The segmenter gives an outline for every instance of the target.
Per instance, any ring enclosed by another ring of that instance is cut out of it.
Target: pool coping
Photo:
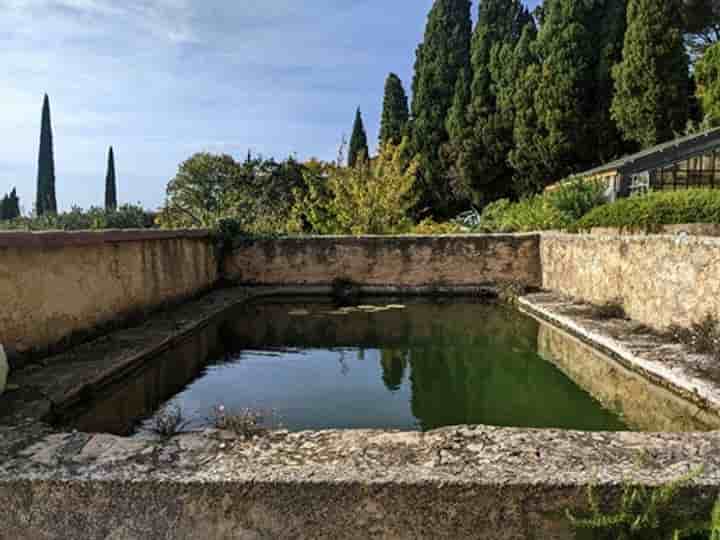
[[[666,342],[651,330],[639,329],[638,323],[626,319],[601,320],[581,312],[592,310],[592,305],[552,292],[540,292],[521,297],[517,300],[521,311],[560,328],[618,362],[626,368],[653,383],[663,387],[685,400],[720,416],[720,380],[714,380],[699,373],[699,368],[710,361],[707,356],[695,354],[682,344]],[[625,337],[618,337],[619,332]]]

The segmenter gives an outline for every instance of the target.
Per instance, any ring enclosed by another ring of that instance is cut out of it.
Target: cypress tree
[[[621,134],[611,114],[611,109],[614,93],[613,67],[622,60],[627,17],[627,0],[596,0],[588,13],[588,27],[590,31],[591,46],[592,76],[584,97],[584,106],[587,118],[586,127],[589,153],[585,156],[587,166],[593,166],[610,160],[635,149],[624,142]]]
[[[544,21],[538,34],[536,49],[541,58],[542,64],[541,76],[535,98],[535,105],[538,121],[537,148],[541,152],[533,157],[543,161],[545,170],[541,173],[544,177],[537,178],[538,187],[562,179],[574,170],[585,168],[591,149],[587,136],[587,111],[588,85],[592,85],[592,50],[591,33],[586,26],[586,0],[548,0],[544,13]]]
[[[9,219],[9,206],[10,202],[9,197],[6,193],[0,201],[0,221]]]
[[[49,99],[45,93],[42,111],[41,131],[38,164],[37,191],[36,200],[36,211],[38,215],[53,214],[57,212],[57,206],[55,188],[55,171],[53,149],[53,139],[51,123]]]
[[[0,220],[11,220],[20,217],[19,198],[14,187],[9,195],[7,194],[3,196],[2,200],[0,200]]]
[[[387,143],[391,143],[396,145],[400,143],[405,131],[409,117],[408,100],[400,79],[395,73],[390,73],[385,84],[384,96],[379,141],[381,146]]]
[[[352,133],[349,145],[348,160],[348,166],[354,167],[360,158],[365,159],[369,158],[369,151],[366,132],[364,126],[360,109],[359,107],[356,112]]]
[[[21,216],[19,200],[16,191],[14,187],[9,196],[8,219],[13,219],[17,218]]]
[[[446,163],[441,158],[441,149],[449,140],[446,123],[456,92],[458,79],[463,71],[470,73],[470,43],[472,28],[470,12],[471,0],[435,0],[428,17],[423,41],[417,49],[413,84],[411,144],[413,153],[418,154],[420,161],[420,185],[421,193],[420,208],[430,208],[436,216],[449,215],[453,211],[450,194]]]
[[[612,70],[615,83],[615,94],[612,106],[612,115],[625,138],[646,147],[671,139],[675,133],[684,130],[688,114],[689,57],[686,52],[681,27],[681,10],[677,1],[661,0],[628,0],[627,24],[622,61]]]
[[[498,94],[515,81],[505,77],[513,48],[520,38],[526,25],[535,26],[532,17],[520,0],[482,0],[479,9],[478,22],[473,33],[471,53],[472,82],[470,88],[471,94],[465,117],[467,128],[451,137],[451,144],[455,151],[454,171],[461,194],[479,206],[509,193],[511,172],[507,159],[513,144],[513,121],[511,108],[500,109],[498,102]]]
[[[516,195],[521,196],[537,191],[543,185],[546,173],[543,161],[535,156],[542,156],[542,150],[538,136],[540,123],[535,106],[534,96],[540,82],[542,69],[535,49],[536,31],[527,26],[513,52],[511,65],[517,78],[511,96],[502,96],[512,104],[514,112],[514,123],[513,131],[514,147],[509,154],[509,162],[513,169],[513,187]]]
[[[515,182],[521,193],[538,191],[548,184],[614,156],[622,150],[622,141],[609,113],[613,87],[611,72],[613,64],[619,59],[624,30],[625,0],[546,0],[542,14],[542,23],[532,50],[537,57],[538,66],[528,68],[518,83],[523,96],[514,102],[523,111],[515,123],[515,148],[509,156],[515,171]],[[519,99],[530,100],[531,104],[521,104]]]
[[[112,145],[109,149],[105,186],[105,207],[107,211],[113,211],[117,209],[117,195],[116,178],[113,147],[112,149]]]
[[[707,49],[701,60],[697,63],[695,74],[697,85],[697,95],[706,123],[710,126],[716,126],[720,125],[720,42]]]

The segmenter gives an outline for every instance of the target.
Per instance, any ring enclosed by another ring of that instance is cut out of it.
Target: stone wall
[[[470,287],[508,281],[522,282],[532,286],[540,286],[539,235],[502,235],[359,237],[310,237],[255,240],[236,250],[224,261],[224,274],[226,278],[239,283],[251,285],[296,285],[312,286],[331,285],[335,279],[347,280],[356,284],[372,287],[391,286],[401,288],[436,287]]]
[[[687,326],[711,314],[720,317],[720,239],[690,236],[604,236],[549,234],[542,236],[541,249],[542,279],[543,288],[563,293],[574,298],[596,304],[620,302],[631,318],[654,328],[661,329],[673,324]]]
[[[149,310],[189,297],[211,287],[218,278],[218,267],[213,246],[206,231],[107,231],[101,232],[0,233],[0,339],[12,361],[17,364],[23,356],[59,348],[106,325],[144,314]]]

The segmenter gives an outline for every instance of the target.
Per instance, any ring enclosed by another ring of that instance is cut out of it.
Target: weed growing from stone
[[[689,347],[694,353],[711,355],[714,359],[720,361],[720,322],[715,316],[708,314],[701,322],[693,324],[690,328],[684,328],[677,326],[671,327],[668,331],[673,338]]]
[[[192,421],[186,416],[181,407],[176,404],[171,406],[167,406],[160,410],[153,418],[148,430],[153,433],[163,438],[170,438],[183,432]]]
[[[237,411],[229,411],[222,405],[218,405],[213,408],[212,415],[210,420],[215,427],[219,429],[232,432],[246,439],[250,439],[266,435],[271,431],[280,427],[276,420],[276,415],[274,411],[263,411],[258,409],[244,408]]]
[[[595,318],[604,320],[617,319],[621,319],[626,320],[628,317],[622,302],[618,300],[613,300],[602,304],[592,306],[592,314]]]
[[[685,540],[704,539],[720,540],[720,498],[716,504],[710,520],[706,522],[695,522],[690,518],[673,510],[674,503],[683,488],[687,486],[702,473],[701,469],[696,471],[658,488],[636,487],[629,484],[625,484],[617,509],[609,511],[604,511],[593,486],[588,487],[589,516],[579,517],[568,510],[566,515],[575,529],[591,531],[596,540]]]

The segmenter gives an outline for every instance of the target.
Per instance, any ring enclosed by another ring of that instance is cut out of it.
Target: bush
[[[102,208],[94,207],[84,210],[78,207],[74,207],[68,212],[40,216],[22,217],[7,221],[0,221],[0,230],[24,230],[28,231],[59,230],[71,231],[84,230],[125,229],[141,229],[154,227],[155,216],[141,207],[133,205],[124,205],[114,211],[108,211]]]
[[[594,227],[615,227],[623,229],[637,229],[651,232],[656,231],[663,225],[694,223],[713,223],[720,224],[720,190],[700,189],[692,189],[683,191],[661,192],[652,192],[646,195],[621,200],[595,208],[578,221],[574,228],[578,230],[588,230]]]
[[[412,234],[425,235],[436,235],[457,234],[461,234],[468,231],[468,229],[459,223],[453,221],[440,223],[435,221],[430,218],[426,218],[414,226],[411,231]]]
[[[560,229],[565,227],[569,224],[566,216],[551,204],[546,196],[537,196],[525,199],[515,203],[503,199],[487,206],[481,216],[479,225],[476,230],[480,232],[528,232],[541,230]]]
[[[578,220],[595,208],[602,205],[606,202],[604,195],[606,189],[606,185],[603,181],[591,180],[585,180],[578,178],[574,178],[564,182],[556,189],[545,195],[550,205],[563,214],[568,222],[574,222]]]
[[[528,232],[532,231],[569,228],[581,217],[594,208],[603,204],[605,187],[602,182],[586,181],[579,179],[570,179],[551,192],[527,198],[515,203],[502,199],[488,205],[481,215],[476,230],[484,232]]]

